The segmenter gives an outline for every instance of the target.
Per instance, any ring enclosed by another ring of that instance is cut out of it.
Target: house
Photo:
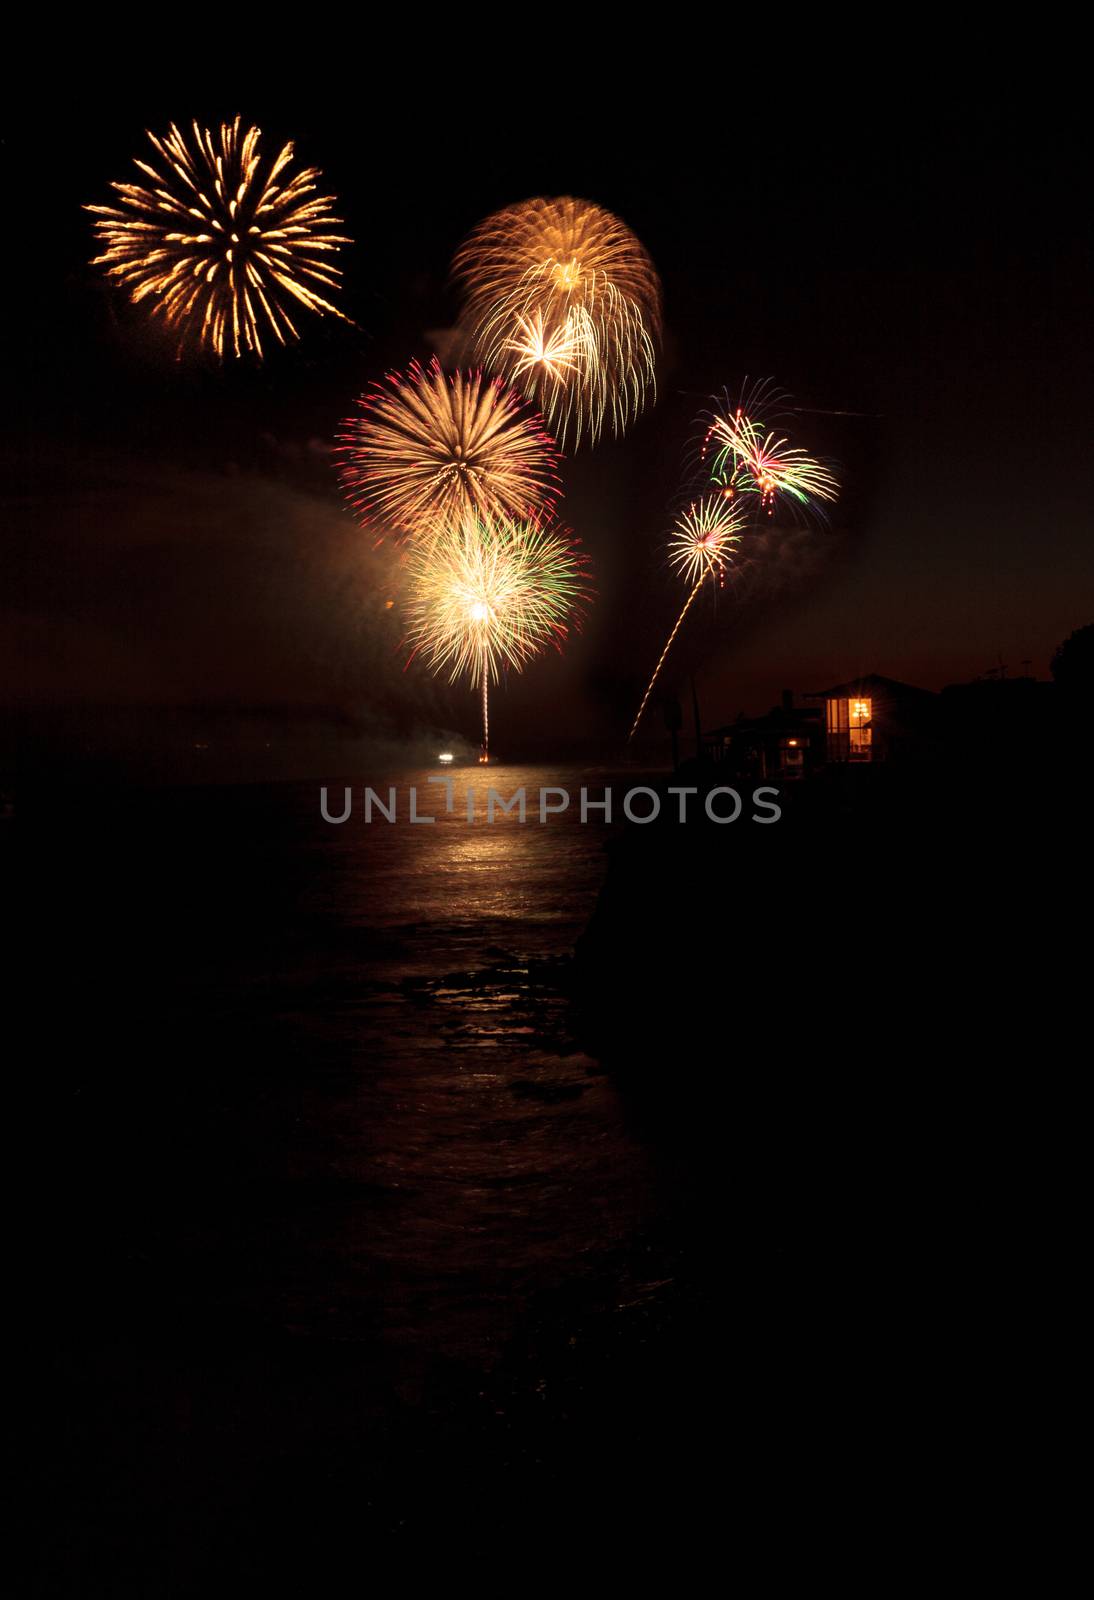
[[[802,697],[813,705],[796,704],[793,693],[784,690],[781,704],[762,717],[744,717],[704,735],[704,755],[737,776],[767,780],[800,778],[821,767],[923,761],[1032,763],[1043,761],[1047,750],[1062,752],[1074,739],[1073,712],[1066,714],[1055,685],[1030,678],[992,678],[951,685],[936,693],[877,674],[869,674]]]
[[[938,697],[931,692],[876,674],[872,674],[804,696],[807,700],[823,701],[826,760],[831,763],[864,763],[882,761],[918,753],[931,738]]]
[[[704,735],[704,753],[708,759],[724,764],[737,775],[761,779],[779,778],[784,780],[800,778],[824,760],[824,730],[820,708],[795,706],[792,691],[785,690],[780,704],[762,717],[746,718],[743,714],[734,722]]]

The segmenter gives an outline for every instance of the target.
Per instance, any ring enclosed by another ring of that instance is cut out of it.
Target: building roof
[[[806,699],[838,698],[862,695],[866,696],[880,692],[892,694],[933,697],[933,692],[889,678],[879,674],[867,674],[861,677],[822,691],[813,691],[805,695]]]
[[[759,717],[747,717],[742,713],[735,722],[706,731],[705,737],[713,737],[736,733],[765,733],[794,732],[802,729],[820,731],[821,708],[796,706],[790,707],[777,706]]]

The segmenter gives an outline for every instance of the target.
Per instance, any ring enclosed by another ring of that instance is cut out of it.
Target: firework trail
[[[415,655],[420,651],[433,672],[446,671],[451,681],[466,675],[481,688],[483,730],[481,761],[489,760],[489,686],[506,667],[519,671],[551,641],[561,648],[571,625],[576,625],[589,595],[586,562],[566,530],[527,520],[470,514],[460,522],[443,526],[432,543],[411,545],[408,563],[407,637]]]
[[[637,730],[661,670],[690,607],[707,579],[714,578],[722,585],[726,566],[731,560],[746,524],[746,514],[743,508],[726,501],[721,496],[713,495],[692,505],[678,518],[669,542],[669,563],[693,585],[655,667],[628,735],[628,743]]]
[[[425,370],[414,361],[406,373],[393,373],[358,400],[359,414],[344,420],[339,436],[339,473],[345,495],[360,521],[380,520],[405,538],[431,540],[445,525],[468,516],[525,518],[548,511],[558,493],[557,448],[541,421],[501,379],[486,380],[480,373],[444,373],[435,358]]]
[[[193,122],[189,140],[174,123],[163,138],[148,132],[156,164],[136,159],[146,184],[112,183],[117,198],[112,205],[89,205],[84,208],[97,216],[95,231],[103,251],[92,260],[128,290],[132,302],[150,301],[151,310],[179,334],[179,349],[189,340],[219,357],[246,352],[263,357],[263,333],[283,344],[299,336],[289,306],[348,320],[324,295],[339,288],[340,272],[330,257],[351,240],[333,230],[341,220],[332,214],[333,198],[316,193],[320,172],[311,167],[292,174],[293,144],[288,142],[269,163],[259,155],[260,129],[242,129],[240,117],[213,132]]]
[[[518,385],[543,414],[561,442],[597,442],[607,421],[617,436],[637,417],[654,385],[655,356],[661,333],[661,291],[651,260],[634,234],[613,214],[587,201],[566,198],[530,200],[504,209],[479,224],[454,258],[453,274],[465,289],[464,324],[479,362]]]

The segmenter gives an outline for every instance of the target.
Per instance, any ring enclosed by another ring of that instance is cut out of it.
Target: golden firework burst
[[[721,579],[747,524],[745,509],[717,495],[712,495],[690,505],[677,519],[670,537],[668,559],[674,570],[687,581],[694,584],[708,576],[716,576]]]
[[[561,649],[571,625],[576,624],[589,597],[587,564],[567,530],[532,519],[515,519],[472,512],[445,525],[432,543],[413,546],[408,559],[408,640],[434,672],[446,671],[453,681],[464,674],[477,684],[481,692],[483,762],[489,755],[488,685],[506,668],[519,671],[551,642]]]
[[[504,209],[479,224],[457,254],[453,269],[465,292],[464,325],[479,362],[518,384],[545,416],[562,443],[596,442],[608,423],[617,435],[633,421],[654,389],[656,352],[661,330],[661,286],[648,255],[634,234],[609,211],[581,199],[533,199]]]
[[[339,435],[340,475],[346,497],[362,521],[379,521],[404,538],[431,539],[446,525],[467,515],[525,517],[550,505],[557,494],[557,449],[541,420],[499,379],[487,380],[479,373],[445,373],[435,358],[425,370],[415,361],[405,373],[390,374],[359,400],[360,413],[345,420]]]
[[[348,239],[333,230],[341,220],[332,214],[333,198],[316,193],[320,172],[310,167],[292,174],[293,144],[288,142],[270,163],[259,154],[260,129],[243,128],[239,117],[214,132],[193,122],[190,140],[173,123],[164,138],[148,132],[156,163],[135,160],[147,183],[113,183],[116,203],[84,207],[97,216],[95,232],[104,250],[92,260],[127,289],[134,303],[145,301],[180,337],[180,346],[190,341],[222,357],[248,351],[261,359],[264,333],[282,344],[299,336],[289,306],[347,319],[324,295],[339,288],[340,272],[331,258]]]

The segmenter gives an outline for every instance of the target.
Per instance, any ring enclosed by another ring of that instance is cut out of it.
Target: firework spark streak
[[[290,174],[294,146],[288,142],[269,164],[259,154],[260,129],[242,130],[240,117],[213,132],[193,123],[190,142],[174,123],[162,139],[148,132],[157,164],[135,160],[148,184],[113,183],[116,203],[84,207],[98,217],[94,230],[105,250],[92,260],[126,288],[135,303],[148,299],[154,312],[180,334],[180,346],[189,339],[220,356],[248,351],[261,358],[264,332],[283,344],[299,335],[287,308],[290,304],[348,320],[324,295],[339,288],[340,272],[330,258],[348,238],[331,230],[338,225],[331,198],[316,193],[320,173],[312,167]]]
[[[485,380],[480,373],[446,375],[435,358],[427,369],[413,362],[406,374],[392,374],[358,401],[361,413],[344,421],[339,435],[340,477],[348,500],[361,521],[380,520],[404,537],[429,540],[450,522],[469,515],[527,517],[549,508],[557,494],[557,447],[541,422],[500,379]]]
[[[495,213],[477,227],[456,256],[453,271],[466,293],[464,320],[479,362],[515,382],[543,413],[561,441],[596,443],[608,421],[618,435],[637,417],[654,385],[655,356],[661,328],[660,284],[646,251],[626,226],[606,210],[585,201],[566,198],[530,200]]]
[[[722,584],[726,567],[731,560],[746,524],[746,514],[743,508],[725,501],[721,496],[713,495],[691,506],[678,518],[669,541],[669,561],[676,571],[693,585],[655,667],[628,735],[628,741],[633,737],[640,723],[661,670],[690,607],[709,576]]]
[[[761,508],[770,513],[778,502],[792,502],[801,508],[815,509],[816,501],[835,502],[839,493],[839,482],[826,466],[800,449],[790,447],[787,440],[755,417],[757,409],[770,397],[761,387],[735,405],[727,401],[714,412],[700,452],[713,481],[721,485],[729,496],[740,494],[758,497]]]
[[[489,759],[488,687],[506,667],[519,671],[551,641],[561,648],[570,626],[576,624],[589,595],[586,564],[567,532],[532,521],[473,515],[444,527],[430,545],[412,544],[408,561],[407,639],[434,672],[446,671],[451,681],[467,675],[481,688],[483,726],[482,761]]]

